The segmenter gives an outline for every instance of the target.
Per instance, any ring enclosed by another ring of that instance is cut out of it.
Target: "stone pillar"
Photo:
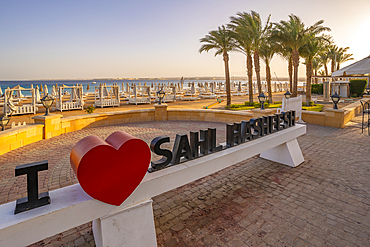
[[[259,109],[254,109],[252,110],[253,118],[257,118],[259,117],[271,115],[276,113],[276,109],[270,108],[272,109],[263,109],[265,110]]]
[[[169,105],[161,103],[163,104],[156,104],[154,105],[155,109],[155,121],[167,121],[168,117],[167,119],[167,108],[168,106]]]
[[[324,81],[323,84],[323,102],[330,102],[330,82],[328,81]]]
[[[41,115],[33,117],[34,123],[41,124],[45,125],[44,126],[44,131],[43,137],[44,139],[48,139],[52,137],[57,136],[61,134],[60,122],[60,118],[64,116],[63,115],[57,114],[52,114],[48,116],[42,115]]]

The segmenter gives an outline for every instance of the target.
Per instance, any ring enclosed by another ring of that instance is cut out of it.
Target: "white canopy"
[[[70,98],[71,103],[72,102],[77,99],[77,95],[75,94],[77,94],[75,86],[73,86],[71,91]]]
[[[335,77],[349,75],[357,75],[370,74],[370,56],[369,56],[365,58],[352,64],[345,67],[332,73],[332,76]]]
[[[44,95],[48,95],[48,88],[46,84],[44,86]]]
[[[52,89],[51,95],[54,97],[56,97],[56,92],[55,87],[53,84]]]
[[[191,94],[195,94],[195,88],[194,81],[191,85],[191,89],[190,90]]]
[[[35,93],[35,100],[36,102],[40,102],[41,99],[40,94],[39,88],[37,84],[36,86]]]

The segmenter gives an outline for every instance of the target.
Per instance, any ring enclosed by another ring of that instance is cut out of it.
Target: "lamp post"
[[[42,98],[41,101],[43,105],[46,109],[46,111],[45,116],[49,116],[50,115],[49,110],[49,109],[53,103],[54,99],[53,97],[47,94],[47,95]]]
[[[6,125],[9,123],[10,119],[10,118],[4,115],[5,116],[0,117],[0,126],[2,127],[2,131],[4,131]]]
[[[334,104],[334,108],[332,109],[338,109],[337,105],[340,99],[340,97],[337,93],[336,91],[332,96],[331,94],[331,98]]]
[[[370,85],[368,85],[368,87],[366,89],[367,95],[370,95]]]
[[[261,104],[261,109],[264,110],[264,102],[266,101],[266,97],[263,92],[258,96],[258,99]]]
[[[291,97],[291,93],[289,91],[288,89],[284,95],[286,99],[292,98]]]
[[[159,105],[161,105],[161,103],[165,95],[165,91],[164,93],[163,88],[162,86],[161,91],[160,89],[157,93],[157,95],[159,99]]]

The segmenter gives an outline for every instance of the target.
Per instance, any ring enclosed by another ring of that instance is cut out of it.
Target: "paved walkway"
[[[369,167],[370,149],[370,137],[360,133],[361,129],[355,126],[339,129],[307,124],[307,134],[298,140],[306,161],[296,169],[259,158],[256,156],[217,173],[174,190],[153,198],[153,205],[158,246],[173,246],[370,246],[370,171]],[[225,124],[197,122],[146,122],[104,127],[77,131],[29,145],[0,156],[0,204],[25,196],[25,177],[14,178],[14,169],[16,165],[47,159],[49,160],[49,171],[41,172],[40,183],[42,190],[53,189],[69,185],[77,182],[69,164],[69,151],[77,141],[87,135],[95,134],[104,138],[116,130],[123,130],[148,142],[154,137],[165,134],[170,135],[172,142],[176,133],[186,133],[208,127],[217,127],[218,142],[223,142],[225,137]],[[34,246],[94,246],[91,222],[32,245]]]

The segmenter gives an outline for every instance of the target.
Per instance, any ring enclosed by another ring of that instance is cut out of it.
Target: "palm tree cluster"
[[[200,39],[202,45],[199,52],[208,51],[214,49],[216,50],[215,56],[222,54],[225,67],[225,71],[227,98],[227,106],[231,105],[230,86],[229,63],[229,53],[233,51],[240,52],[246,56],[246,67],[248,80],[249,94],[249,102],[253,104],[253,90],[252,86],[253,68],[256,75],[258,91],[260,95],[262,92],[260,69],[260,59],[266,64],[266,79],[268,90],[269,103],[272,103],[271,84],[271,75],[270,62],[275,55],[280,56],[288,62],[288,69],[290,88],[293,97],[297,97],[298,79],[298,69],[301,56],[304,60],[306,68],[306,104],[308,105],[311,99],[311,84],[312,76],[317,74],[321,67],[324,67],[327,76],[328,74],[327,65],[331,60],[331,72],[339,69],[342,63],[352,59],[350,54],[345,53],[349,48],[341,48],[335,45],[331,36],[324,33],[331,29],[323,26],[323,19],[310,26],[306,26],[300,18],[293,14],[289,15],[289,19],[274,23],[270,22],[270,14],[264,24],[258,12],[252,11],[250,13],[244,12],[240,12],[230,18],[230,23],[208,33],[204,38]]]

